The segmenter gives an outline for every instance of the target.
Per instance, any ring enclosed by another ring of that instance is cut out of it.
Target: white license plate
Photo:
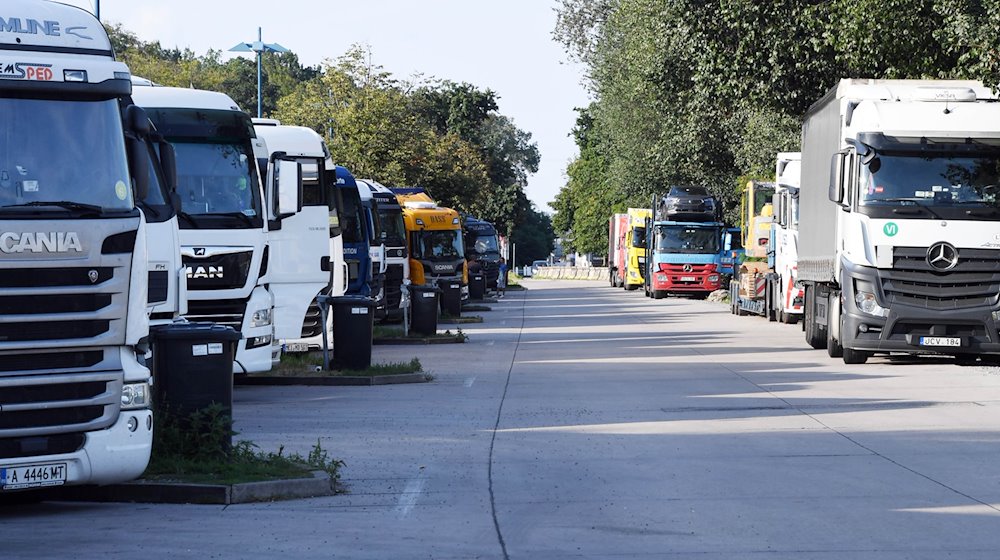
[[[962,342],[961,338],[953,337],[920,337],[920,346],[933,346],[956,347],[962,347]]]
[[[290,353],[300,353],[309,351],[309,347],[307,343],[286,343],[284,348],[285,352]]]
[[[680,278],[680,281],[685,282],[693,282],[697,281],[697,278],[692,276],[684,276]]]
[[[52,463],[13,467],[0,467],[0,490],[10,490],[63,485],[67,479],[67,463]]]

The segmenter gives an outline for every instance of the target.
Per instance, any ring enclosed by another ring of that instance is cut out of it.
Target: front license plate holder
[[[49,463],[9,467],[0,467],[0,490],[18,490],[32,488],[58,486],[66,484],[68,467],[66,462],[59,463]]]
[[[963,347],[962,340],[960,337],[948,337],[926,336],[921,336],[919,339],[919,346],[942,347]]]
[[[696,282],[697,278],[693,276],[682,276],[681,278],[680,276],[680,281],[685,282]]]

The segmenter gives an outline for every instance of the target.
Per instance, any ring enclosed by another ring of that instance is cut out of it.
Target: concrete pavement
[[[462,326],[472,339],[465,345],[375,348],[375,360],[408,360],[416,355],[436,378],[431,384],[376,387],[237,387],[235,412],[240,433],[265,448],[307,452],[316,441],[346,463],[343,481],[351,491],[346,495],[302,501],[222,507],[51,503],[0,510],[0,558],[123,557],[164,558],[545,559],[664,558],[887,559],[996,558],[1000,552],[1000,376],[992,369],[956,366],[946,359],[901,360],[873,359],[866,365],[848,366],[806,346],[798,327],[729,315],[726,305],[679,299],[654,301],[598,283],[538,280],[525,292],[510,292],[479,325]]]

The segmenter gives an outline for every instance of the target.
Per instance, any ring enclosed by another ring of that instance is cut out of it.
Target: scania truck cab
[[[392,189],[402,203],[410,253],[411,284],[425,286],[437,286],[446,282],[461,282],[463,299],[468,299],[468,274],[465,257],[464,237],[459,213],[453,209],[439,207],[421,187]]]
[[[501,257],[498,233],[493,224],[467,215],[464,221],[464,228],[466,255],[466,259],[469,267],[477,266],[485,276],[487,291],[496,291],[499,274],[499,261]]]
[[[269,278],[268,220],[297,213],[301,173],[297,162],[287,162],[275,168],[269,188],[275,192],[265,200],[255,149],[267,157],[266,147],[256,137],[250,117],[229,97],[221,93],[189,89],[153,86],[137,87],[132,94],[136,102],[145,108],[157,128],[175,148],[177,161],[177,191],[181,200],[180,231],[183,263],[186,267],[188,283],[188,320],[200,322],[212,322],[232,327],[243,334],[237,348],[233,371],[238,374],[269,371],[272,365],[274,332],[272,292],[268,290]]]
[[[301,165],[303,181],[301,209],[295,214],[271,221],[268,230],[268,243],[271,267],[270,277],[274,291],[274,320],[275,338],[284,344],[284,349],[293,352],[308,350],[310,340],[322,336],[322,326],[317,300],[318,295],[342,296],[346,291],[347,274],[339,216],[339,191],[334,187],[336,178],[329,152],[322,137],[310,128],[281,125],[279,121],[267,119],[254,119],[256,135],[266,143],[269,154],[258,161],[266,176],[277,161],[294,161]]]
[[[408,252],[406,244],[406,234],[401,207],[394,193],[387,187],[373,180],[366,180],[362,182],[368,185],[377,206],[382,235],[382,240],[385,246],[386,266],[384,289],[386,304],[386,319],[390,321],[400,321],[409,303],[409,298],[404,286],[409,284],[410,280]]]
[[[1000,141],[1000,103],[994,90],[976,81],[843,80],[808,111],[803,126],[798,272],[805,287],[804,331],[808,343],[850,363],[863,363],[874,353],[900,352],[949,354],[964,360],[1000,353]]]
[[[83,10],[52,2],[33,0],[7,0],[4,4],[4,25],[0,27],[0,188],[0,409],[0,494],[44,486],[117,483],[138,477],[146,468],[151,450],[150,372],[142,361],[148,338],[146,221],[134,201],[147,195],[150,155],[143,140],[149,133],[149,120],[140,108],[120,104],[132,90],[127,66],[114,61],[111,43],[100,22]]]

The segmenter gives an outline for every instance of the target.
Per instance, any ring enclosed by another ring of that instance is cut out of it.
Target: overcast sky
[[[296,52],[303,64],[314,65],[341,55],[354,43],[370,44],[374,61],[401,79],[416,74],[460,82],[465,81],[499,93],[500,112],[512,118],[518,127],[532,133],[542,156],[540,171],[529,179],[526,193],[544,211],[564,182],[565,167],[577,151],[569,134],[575,122],[574,108],[587,104],[580,66],[569,63],[562,47],[550,38],[555,23],[554,0],[284,0],[280,2],[254,0],[102,0],[100,4],[102,21],[121,24],[144,40],[161,42],[165,47],[190,48],[201,56],[209,49],[226,50],[240,42],[256,40],[257,26],[263,27],[263,41],[280,44]],[[96,0],[60,0],[92,10]]]

